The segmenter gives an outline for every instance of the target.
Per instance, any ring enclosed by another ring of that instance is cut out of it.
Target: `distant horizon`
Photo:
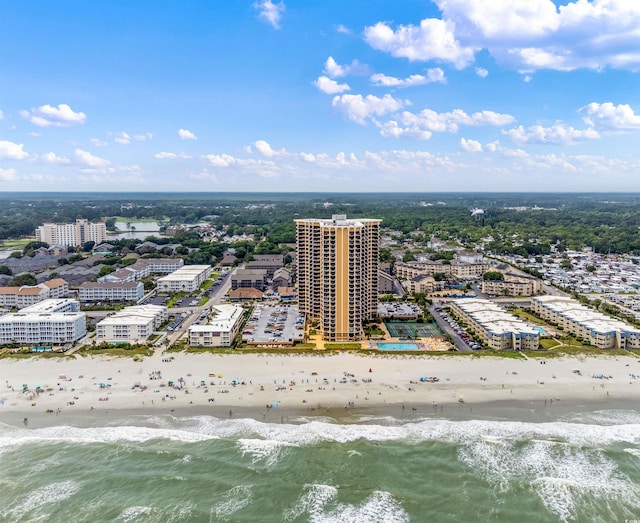
[[[4,191],[29,192],[195,192],[339,192],[483,192],[640,192],[640,97],[640,3],[604,0],[537,0],[533,2],[470,0],[369,0],[365,9],[356,1],[293,2],[289,0],[239,0],[229,3],[194,0],[190,2],[36,2],[0,2],[0,48],[12,50],[0,54],[0,181]]]

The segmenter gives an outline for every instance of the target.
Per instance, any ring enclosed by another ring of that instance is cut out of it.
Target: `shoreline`
[[[141,361],[103,356],[77,357],[73,360],[57,361],[42,359],[0,360],[0,413],[5,424],[22,425],[25,417],[29,427],[48,426],[63,423],[81,425],[132,416],[154,415],[179,417],[209,415],[222,419],[246,417],[266,422],[295,422],[296,418],[327,417],[346,423],[368,416],[410,420],[428,418],[464,420],[475,418],[520,421],[540,421],[553,420],[572,412],[617,409],[635,409],[640,398],[640,360],[632,356],[514,360],[488,357],[476,360],[455,357],[367,356],[348,353],[327,356],[254,354],[222,355],[179,353],[170,355],[158,353]],[[438,377],[435,383],[419,382],[420,377]]]

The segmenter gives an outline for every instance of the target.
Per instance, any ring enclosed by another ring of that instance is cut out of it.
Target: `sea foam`
[[[336,499],[339,492],[337,488],[329,485],[315,484],[306,486],[306,491],[302,494],[293,507],[286,512],[284,516],[285,521],[295,520],[306,514],[310,523],[360,523],[364,522],[371,523],[405,523],[409,521],[409,516],[390,493],[382,491],[374,491],[369,497],[359,504],[337,503]]]
[[[72,479],[67,481],[57,482],[46,485],[35,490],[22,500],[6,508],[2,513],[3,519],[7,521],[13,521],[22,519],[27,514],[44,506],[56,503],[68,499],[80,490],[80,484]]]

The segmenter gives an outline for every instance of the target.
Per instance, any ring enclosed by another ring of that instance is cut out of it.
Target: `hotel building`
[[[36,240],[51,245],[79,246],[88,241],[94,241],[96,245],[106,241],[107,237],[106,232],[106,225],[102,221],[94,223],[84,219],[77,219],[75,223],[56,223],[46,222],[35,230]]]
[[[299,309],[312,321],[318,322],[323,341],[359,341],[363,335],[362,322],[377,317],[378,301],[380,219],[347,219],[346,215],[333,215],[332,219],[305,219],[295,220],[297,232],[297,262]]]

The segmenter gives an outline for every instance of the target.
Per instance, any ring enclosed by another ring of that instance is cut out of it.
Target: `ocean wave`
[[[6,508],[2,513],[3,519],[7,521],[14,521],[22,519],[23,516],[44,506],[60,502],[69,498],[81,489],[79,482],[68,480],[67,481],[57,482],[46,485],[37,489],[32,492],[22,500]]]
[[[245,485],[239,485],[232,488],[221,495],[221,499],[211,510],[211,520],[224,520],[249,504],[252,498],[252,493],[251,486]]]
[[[306,490],[297,501],[294,506],[287,510],[284,516],[285,521],[295,520],[306,514],[311,523],[397,523],[405,523],[409,521],[409,517],[407,513],[393,497],[390,493],[382,491],[375,491],[362,503],[355,505],[335,502],[338,495],[338,489],[330,485],[315,484],[305,486]]]
[[[547,509],[563,521],[575,520],[577,511],[596,500],[600,502],[612,502],[640,509],[640,490],[601,449],[568,445],[562,442],[534,440],[518,442],[504,440],[471,441],[461,445],[458,451],[460,461],[479,474],[499,492],[507,492],[524,484],[528,485],[538,496]]]
[[[303,424],[269,423],[247,418],[237,419],[221,419],[209,416],[198,416],[186,418],[167,418],[162,421],[162,426],[149,426],[149,420],[139,420],[146,426],[129,425],[82,428],[66,426],[59,426],[36,429],[20,428],[0,424],[0,454],[8,448],[29,443],[62,441],[78,443],[145,442],[158,439],[165,439],[178,442],[195,443],[214,439],[271,441],[282,446],[307,446],[326,442],[343,443],[365,440],[377,442],[392,441],[408,441],[414,443],[432,440],[453,442],[514,440],[519,441],[537,440],[562,441],[570,445],[599,447],[620,443],[640,445],[640,423],[604,425],[560,421],[540,423],[484,420],[453,421],[441,419],[425,419],[417,421],[400,421],[390,425],[385,418],[385,424],[366,423],[348,424],[314,420]],[[239,445],[243,449],[248,447],[244,442]]]
[[[21,429],[11,428],[5,431],[0,425],[0,453],[22,445],[44,442],[69,442],[82,444],[127,442],[140,443],[160,439],[190,443],[217,439],[215,435],[186,430],[139,426],[112,426],[83,428],[67,426],[58,426],[35,429]]]

